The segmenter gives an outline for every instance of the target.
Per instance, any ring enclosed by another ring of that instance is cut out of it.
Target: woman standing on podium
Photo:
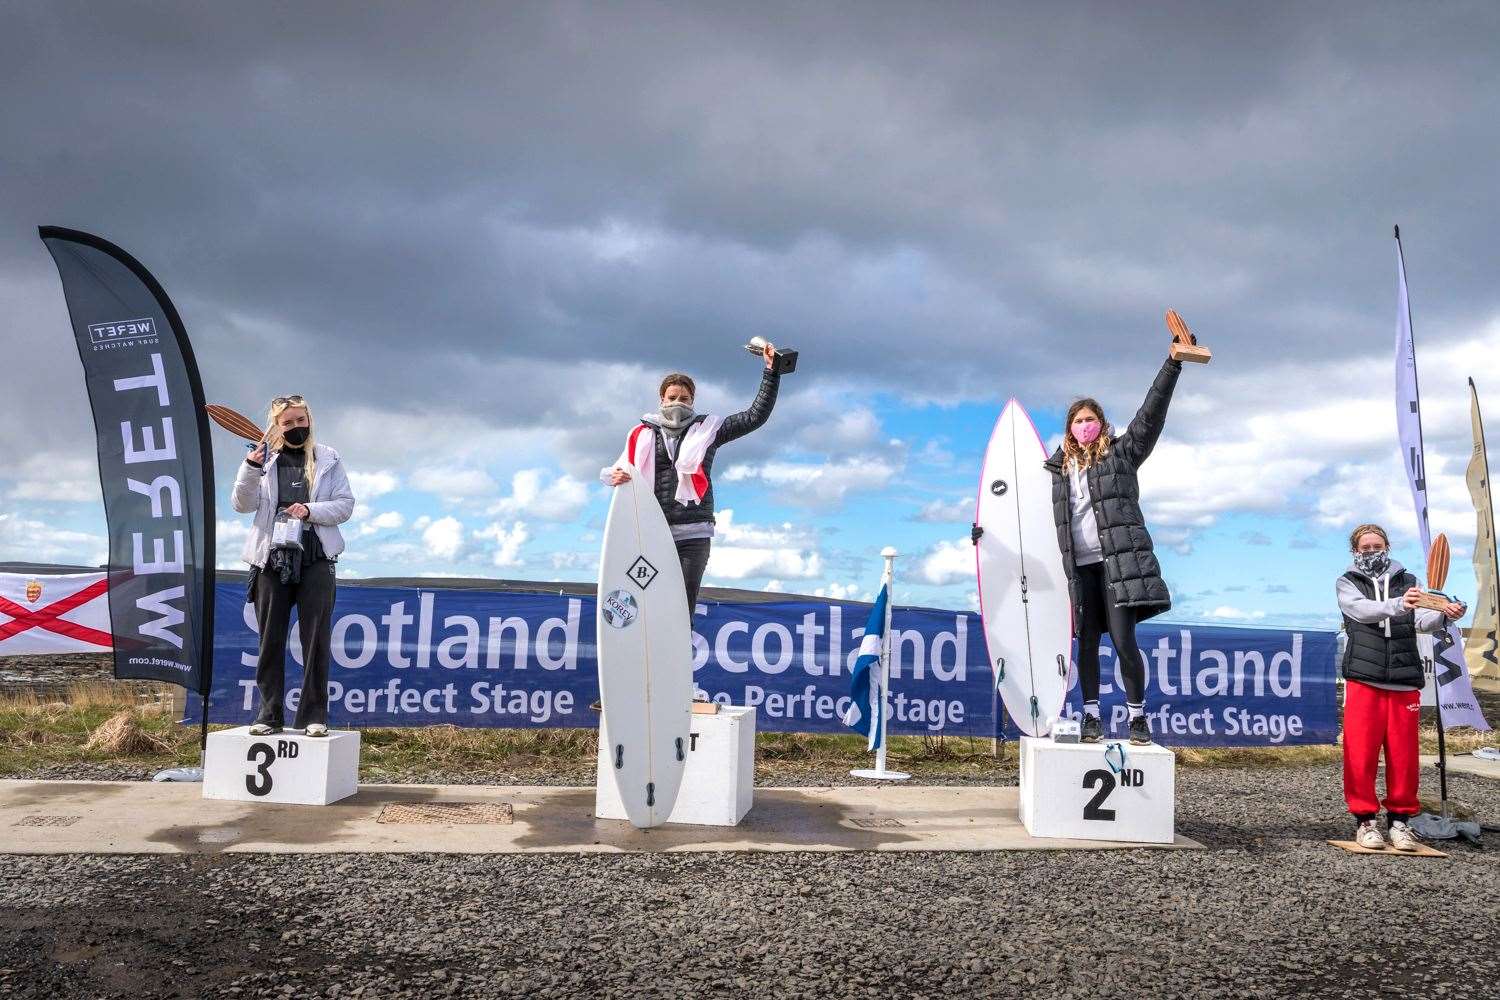
[[[1153,742],[1145,712],[1145,670],[1136,639],[1136,623],[1170,609],[1171,601],[1139,503],[1138,469],[1151,453],[1161,433],[1182,364],[1173,354],[1164,362],[1143,403],[1124,433],[1116,435],[1100,404],[1090,397],[1077,400],[1067,409],[1063,443],[1044,465],[1053,476],[1053,509],[1058,540],[1069,585],[1077,650],[1077,664],[1083,703],[1082,741],[1097,742],[1103,734],[1099,703],[1100,677],[1099,644],[1104,633],[1110,634],[1125,687],[1130,742],[1143,745]],[[976,544],[983,529],[975,525],[971,534]]]
[[[311,409],[300,394],[274,398],[269,409],[266,436],[238,469],[231,502],[237,512],[255,514],[242,557],[251,566],[247,598],[255,606],[259,635],[256,681],[262,703],[250,734],[267,735],[281,732],[284,726],[285,654],[291,611],[298,610],[304,677],[294,725],[310,737],[327,736],[328,675],[335,590],[335,563],[345,544],[338,526],[350,518],[356,503],[338,451],[314,441]]]

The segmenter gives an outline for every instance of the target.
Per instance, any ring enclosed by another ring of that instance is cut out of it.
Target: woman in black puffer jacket
[[[1171,396],[1183,364],[1171,358],[1164,363],[1139,411],[1124,433],[1116,437],[1099,404],[1089,397],[1074,402],[1067,412],[1063,444],[1044,465],[1053,476],[1053,504],[1058,540],[1069,581],[1075,632],[1078,642],[1077,660],[1084,705],[1083,739],[1092,742],[1101,737],[1099,643],[1104,632],[1110,634],[1126,689],[1130,740],[1140,745],[1152,742],[1145,714],[1145,671],[1135,636],[1136,623],[1170,609],[1171,601],[1140,507],[1137,471],[1152,451],[1162,431]]]

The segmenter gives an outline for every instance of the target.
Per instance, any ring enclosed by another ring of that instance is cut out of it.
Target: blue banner
[[[343,586],[337,594],[330,675],[330,724],[336,727],[453,725],[530,728],[596,726],[595,604],[593,597],[484,591]],[[1338,727],[1334,688],[1334,633],[1144,624],[1138,634],[1146,661],[1153,730],[1165,744],[1189,746],[1264,745],[1335,742]],[[751,604],[701,602],[693,620],[694,680],[700,695],[725,704],[754,705],[760,731],[849,733],[840,721],[868,610],[862,607],[803,599]],[[972,613],[898,607],[893,610],[889,723],[892,734],[1014,735],[995,694],[979,617]],[[256,712],[256,627],[242,586],[219,585],[210,722],[244,724]],[[1105,712],[1123,712],[1123,698],[1108,645],[1101,656]],[[288,644],[288,708],[295,709],[301,654],[294,625]],[[1076,687],[1068,710],[1078,711]]]

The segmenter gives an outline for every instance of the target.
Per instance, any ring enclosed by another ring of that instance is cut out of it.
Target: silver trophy
[[[787,374],[795,371],[798,353],[795,349],[778,349],[773,357],[773,369],[779,374]],[[744,346],[747,351],[759,357],[763,357],[765,348],[769,344],[763,336],[755,335]]]

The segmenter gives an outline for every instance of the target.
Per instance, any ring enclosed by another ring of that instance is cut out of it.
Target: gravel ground
[[[1359,857],[1323,844],[1348,834],[1336,766],[1254,770],[1179,769],[1179,829],[1211,850],[960,854],[519,856],[0,857],[0,996],[29,997],[785,996],[935,997],[1009,995],[1072,997],[1330,996],[1490,997],[1500,970],[1500,835],[1490,833],[1488,850],[1457,846],[1448,860]],[[1452,792],[1492,822],[1500,813],[1500,783],[1458,774]]]

